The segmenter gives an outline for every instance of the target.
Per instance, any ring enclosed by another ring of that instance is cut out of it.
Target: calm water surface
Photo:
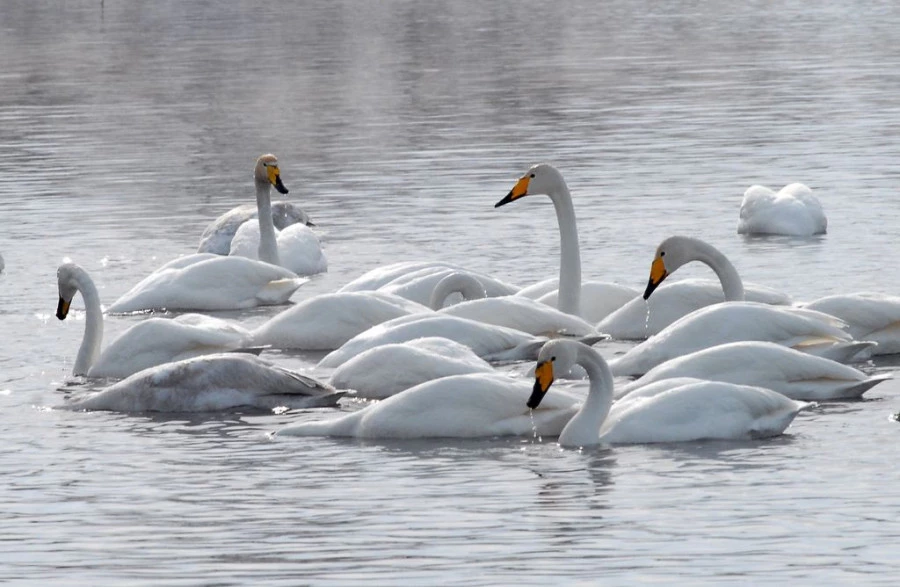
[[[319,226],[331,268],[300,289],[293,300],[333,290],[367,270],[395,260],[440,259],[487,271],[523,286],[557,272],[558,235],[550,202],[542,197],[496,211],[493,207],[527,166],[546,159],[563,171],[576,200],[585,276],[643,287],[655,244],[673,232],[700,236],[727,252],[746,279],[788,291],[798,300],[854,290],[900,291],[900,274],[895,270],[900,148],[900,8],[895,2],[720,2],[612,0],[608,2],[179,2],[10,0],[0,3],[0,249],[7,266],[0,278],[0,464],[3,529],[0,533],[0,581],[16,584],[130,585],[600,583],[753,583],[894,584],[900,565],[900,471],[896,456],[900,383],[880,384],[861,402],[823,405],[800,416],[785,437],[765,442],[715,442],[561,451],[551,439],[369,443],[314,438],[269,439],[267,433],[292,420],[327,417],[327,412],[159,417],[55,410],[76,389],[67,383],[84,321],[56,321],[56,267],[67,256],[90,270],[107,305],[162,262],[193,251],[206,222],[233,206],[252,201],[251,166],[260,152],[278,153],[285,181]],[[740,196],[754,182],[778,188],[795,180],[810,184],[829,213],[829,233],[814,239],[744,239],[735,234]],[[314,356],[271,353],[281,365],[313,370]],[[255,326],[279,310],[270,309],[224,315]],[[108,340],[141,318],[113,317],[106,324]]]

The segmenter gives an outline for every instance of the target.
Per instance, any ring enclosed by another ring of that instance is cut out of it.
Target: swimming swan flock
[[[285,304],[310,275],[327,270],[327,261],[308,215],[290,202],[270,202],[270,189],[287,194],[275,155],[261,155],[255,164],[256,207],[240,206],[214,220],[202,235],[198,252],[166,263],[107,307],[108,315],[159,310],[186,312],[174,318],[151,317],[137,323],[103,348],[104,317],[98,290],[85,270],[69,260],[58,267],[58,319],[65,320],[76,292],[84,300],[84,335],[72,369],[73,376],[118,380],[104,389],[66,403],[65,408],[135,412],[335,407],[346,394],[359,409],[314,421],[301,421],[281,428],[275,435],[325,435],[373,438],[474,437],[513,435],[557,436],[561,446],[580,447],[611,443],[644,443],[769,437],[781,434],[808,402],[857,398],[890,375],[871,375],[846,364],[882,353],[900,353],[900,297],[863,293],[832,296],[804,305],[792,304],[789,295],[742,281],[735,266],[714,246],[695,238],[674,235],[662,241],[652,259],[648,284],[643,294],[616,283],[583,280],[574,205],[562,173],[547,163],[530,167],[495,208],[538,194],[552,199],[560,233],[559,276],[521,289],[492,276],[448,263],[413,261],[376,268],[332,293],[312,296],[286,309],[254,330],[197,312]],[[793,183],[777,194],[759,185],[746,190],[741,208],[738,233],[819,234],[826,230],[825,214],[808,187]],[[256,356],[265,349],[328,351],[316,368],[331,375],[327,383],[274,365]],[[592,345],[609,337],[643,341],[608,363]],[[697,261],[711,268],[717,280],[665,281],[682,266]],[[497,370],[491,362],[534,361],[533,381]],[[586,373],[588,393],[550,388],[557,380]]]

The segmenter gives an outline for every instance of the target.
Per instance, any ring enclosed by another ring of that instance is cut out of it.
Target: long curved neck
[[[599,442],[600,428],[608,415],[613,401],[613,376],[609,368],[596,351],[585,345],[579,344],[576,362],[584,368],[590,381],[590,386],[587,398],[578,412],[565,427],[559,437],[559,445],[573,447],[593,445]]]
[[[82,342],[78,352],[73,371],[75,376],[86,375],[100,354],[103,334],[103,320],[99,294],[88,273],[82,270],[76,273],[76,287],[81,294],[85,305],[85,328]]]
[[[560,264],[558,301],[557,306],[560,311],[580,317],[581,279],[581,270],[580,251],[575,213],[570,193],[565,183],[561,182],[560,186],[549,195],[554,205],[558,222],[560,234]]]
[[[695,248],[694,259],[708,265],[716,274],[719,279],[723,289],[726,301],[744,301],[744,289],[742,281],[736,268],[719,250],[705,242],[694,239],[693,243]]]
[[[457,272],[453,272],[441,279],[436,285],[431,295],[429,305],[432,309],[437,310],[441,309],[444,305],[448,296],[454,293],[460,293],[465,300],[481,299],[487,297],[486,291],[483,285],[476,278],[469,274]]]
[[[258,253],[259,260],[275,265],[280,265],[275,229],[272,216],[270,197],[270,183],[256,180],[256,193],[258,213],[258,218],[260,230],[260,237]]]

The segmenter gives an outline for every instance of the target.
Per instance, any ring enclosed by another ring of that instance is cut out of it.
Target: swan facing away
[[[737,229],[738,234],[809,236],[827,233],[827,219],[820,202],[812,193],[809,187],[801,183],[792,183],[781,189],[777,194],[770,189],[760,185],[753,185],[745,191],[740,209],[740,217]]]
[[[404,439],[417,438],[468,438],[517,435],[522,436],[547,435],[556,436],[576,410],[578,398],[563,393],[537,410],[531,411],[524,406],[532,387],[527,383],[495,372],[458,375],[428,381],[349,414],[323,421],[291,424],[277,431],[275,435],[318,436],[339,436],[375,439],[382,438]]]
[[[610,363],[615,375],[641,375],[660,363],[682,355],[720,344],[745,340],[769,341],[840,361],[849,360],[860,351],[874,344],[867,341],[853,341],[851,336],[841,328],[846,325],[835,317],[819,312],[791,307],[774,306],[745,301],[743,284],[736,270],[718,250],[701,240],[687,237],[674,236],[666,239],[657,248],[644,297],[649,298],[667,276],[688,262],[698,260],[712,267],[719,277],[726,301],[701,308],[681,318]]]
[[[355,336],[374,326],[395,318],[415,313],[432,313],[427,307],[402,297],[375,291],[341,292],[321,294],[307,299],[278,314],[253,331],[254,344],[286,349],[311,350],[334,350]]]
[[[892,378],[889,373],[871,376],[857,369],[829,359],[808,354],[771,342],[743,341],[719,345],[672,359],[653,368],[640,378],[617,389],[615,393],[617,398],[628,397],[632,392],[655,382],[678,377],[688,377],[762,387],[776,391],[792,399],[798,400],[817,401],[857,398],[882,381]]]
[[[198,253],[175,259],[163,265],[116,300],[107,310],[111,313],[126,313],[150,310],[205,310],[209,311],[246,309],[263,305],[277,305],[286,303],[294,292],[309,279],[299,277],[289,270],[267,263],[240,257],[224,257],[208,253]]]
[[[355,397],[377,400],[389,397],[426,381],[454,375],[494,372],[494,368],[467,347],[448,339],[437,337],[424,337],[405,342],[381,345],[360,353],[337,368],[331,376],[329,382],[338,389],[350,389],[356,392]]]
[[[567,314],[547,305],[527,297],[511,296],[486,297],[485,289],[479,280],[469,273],[453,272],[442,279],[434,288],[430,304],[433,309],[441,313],[470,319],[489,324],[512,328],[535,335],[561,335],[582,336],[598,333],[591,324],[575,315]],[[462,293],[463,302],[444,307],[447,297],[455,293]]]
[[[543,163],[531,167],[517,182],[509,193],[494,206],[499,207],[529,195],[546,195],[551,199],[556,213],[560,235],[560,267],[557,291],[547,291],[548,283],[544,282],[523,294],[529,296],[543,294],[537,299],[546,303],[554,303],[560,311],[582,317],[590,323],[596,323],[630,299],[637,296],[638,292],[617,284],[594,282],[588,287],[582,283],[580,251],[574,208],[570,192],[560,172],[551,165]]]
[[[66,319],[74,294],[80,291],[85,305],[85,331],[73,370],[73,375],[79,376],[121,378],[146,368],[172,361],[208,354],[240,349],[249,346],[251,338],[250,332],[225,320],[197,314],[186,314],[173,319],[149,318],[129,328],[102,351],[103,319],[99,295],[94,283],[86,270],[74,263],[65,262],[57,270],[59,300],[56,316],[61,320]]]
[[[878,345],[868,351],[870,356],[900,353],[900,296],[887,295],[878,293],[861,292],[849,294],[840,294],[824,297],[804,305],[808,309],[827,313],[836,317],[847,323],[849,333],[857,340],[875,341]]]
[[[558,339],[550,341],[541,349],[535,371],[535,384],[527,405],[533,408],[539,407],[553,382],[556,362],[568,364],[573,362],[583,367],[588,374],[590,385],[588,396],[576,415],[566,424],[559,436],[559,445],[566,447],[580,447],[608,443],[645,443],[690,441],[704,439],[737,439],[760,438],[781,435],[804,405],[769,389],[693,379],[677,379],[674,384],[659,382],[651,394],[624,400],[613,406],[613,376],[605,361],[594,349],[574,341]]]
[[[165,364],[140,371],[92,395],[66,404],[67,409],[133,412],[194,412],[217,411],[240,408],[271,409],[280,407],[299,408],[334,406],[343,394],[311,378],[270,364],[254,356],[238,353],[203,356]]]
[[[220,255],[228,255],[231,248],[232,239],[239,228],[249,220],[257,218],[258,208],[256,204],[242,204],[223,214],[209,224],[202,234],[197,253],[212,253]],[[288,201],[273,201],[271,205],[273,224],[277,230],[283,230],[289,226],[296,224],[302,224],[308,226],[315,226],[305,211],[295,204]]]

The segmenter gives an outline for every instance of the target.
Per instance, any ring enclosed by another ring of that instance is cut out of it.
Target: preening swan
[[[198,253],[175,259],[159,268],[124,294],[107,309],[111,313],[125,313],[149,310],[226,310],[245,309],[263,305],[276,305],[286,303],[294,292],[307,280],[282,267],[241,257],[224,257],[208,253]]]
[[[467,347],[448,339],[437,337],[424,337],[401,343],[386,344],[372,348],[357,355],[340,366],[333,372],[329,381],[335,388],[355,390],[355,397],[370,399],[384,399],[424,382],[443,377],[472,373],[494,373],[494,368]]]
[[[102,352],[103,318],[99,295],[94,283],[86,270],[74,263],[65,262],[57,270],[59,298],[56,316],[61,320],[66,319],[74,294],[80,291],[85,305],[85,332],[72,373],[77,376],[122,378],[149,367],[176,360],[248,347],[251,337],[250,332],[226,321],[196,314],[186,314],[174,319],[152,318],[143,321],[126,330]]]
[[[254,344],[271,346],[275,348],[309,350],[331,350],[336,349],[355,336],[374,326],[395,318],[415,313],[431,313],[429,308],[401,297],[376,291],[342,292],[322,294],[305,300],[275,316],[253,331]]]
[[[516,296],[485,297],[486,293],[480,281],[469,273],[453,272],[445,277],[435,286],[430,303],[431,307],[441,313],[470,319],[489,324],[511,328],[536,335],[547,335],[558,334],[581,336],[598,333],[593,326],[584,320],[574,315],[565,313],[545,304],[529,298]],[[455,293],[460,293],[466,301],[444,307],[447,297]]]
[[[498,373],[476,373],[439,378],[416,386],[352,413],[324,421],[296,423],[277,430],[276,435],[319,436],[338,436],[368,438],[435,438],[446,437],[465,438],[518,435],[557,435],[576,410],[578,401],[576,397],[564,394],[531,413],[524,405],[530,394],[530,384]]]
[[[222,255],[228,255],[231,248],[231,242],[239,227],[249,220],[257,218],[258,208],[256,204],[243,204],[228,211],[209,224],[203,233],[197,251],[199,253],[212,253]],[[271,205],[273,223],[276,229],[283,230],[287,227],[298,223],[308,226],[315,226],[306,213],[297,205],[288,201],[273,201]]]
[[[140,371],[91,396],[68,403],[66,408],[78,410],[102,410],[128,412],[191,412],[214,411],[238,408],[271,409],[282,407],[298,408],[334,406],[343,394],[311,378],[270,364],[254,356],[238,353],[203,356],[165,364]]]
[[[559,436],[559,445],[566,447],[580,447],[608,443],[640,443],[675,442],[705,439],[737,439],[769,437],[782,434],[804,404],[791,400],[776,392],[762,388],[707,381],[693,380],[651,395],[613,406],[613,375],[603,358],[594,350],[586,345],[573,341],[559,339],[550,341],[541,349],[535,371],[535,384],[527,406],[539,408],[553,380],[557,362],[566,365],[573,362],[586,369],[590,382],[588,397],[578,412],[565,426]]]
[[[737,230],[738,234],[809,236],[826,233],[827,227],[827,219],[819,201],[805,184],[793,183],[784,187],[776,194],[769,188],[759,185],[753,185],[745,191],[740,210],[740,217]]]
[[[880,382],[890,378],[890,374],[870,376],[852,367],[824,358],[801,352],[772,342],[744,341],[719,345],[672,359],[653,368],[640,378],[617,389],[615,393],[617,398],[628,397],[631,392],[658,381],[679,377],[689,377],[762,387],[776,391],[792,399],[818,401],[857,398]]]
[[[877,346],[868,350],[868,356],[900,353],[900,297],[876,293],[860,292],[849,294],[841,294],[824,297],[804,305],[805,308],[822,312],[835,316],[846,323],[849,333],[856,339],[876,342]]]
[[[595,282],[582,284],[580,252],[574,208],[569,190],[560,172],[551,165],[545,163],[533,166],[521,177],[510,192],[494,206],[499,207],[525,196],[534,195],[547,195],[553,203],[557,217],[560,235],[560,268],[558,282],[558,293],[545,293],[550,286],[545,281],[523,291],[521,295],[545,294],[539,300],[549,304],[556,300],[555,306],[561,311],[581,317],[594,324],[631,299],[637,296],[638,292],[617,284]]]

